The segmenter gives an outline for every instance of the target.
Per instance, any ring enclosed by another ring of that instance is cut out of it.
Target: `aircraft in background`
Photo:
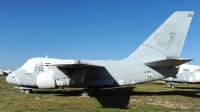
[[[6,76],[11,73],[11,70],[9,69],[7,70],[0,70],[0,76]]]
[[[174,76],[178,73],[179,67],[176,67],[182,64],[192,60],[192,59],[179,58],[184,44],[191,21],[193,17],[194,11],[177,11],[172,14],[153,34],[149,36],[146,41],[141,44],[130,56],[125,59],[121,60],[68,60],[48,58],[34,58],[30,59],[20,68],[14,71],[6,77],[6,81],[9,83],[19,85],[19,89],[20,89],[27,94],[33,90],[31,89],[48,88],[70,87],[77,88],[85,88],[80,94],[80,96],[87,96],[91,93],[101,90],[105,87],[116,87],[147,82]]]
[[[177,75],[173,77],[168,77],[170,78],[163,79],[171,88],[175,88],[174,84],[181,83],[187,83],[196,84],[200,84],[200,66],[192,65],[184,64],[180,66],[180,69]]]

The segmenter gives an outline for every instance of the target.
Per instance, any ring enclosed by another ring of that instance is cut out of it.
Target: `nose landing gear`
[[[26,94],[31,94],[32,92],[32,90],[30,89],[21,89],[21,92],[24,92]]]
[[[33,90],[32,91],[33,88],[24,87],[20,86],[21,87],[16,87],[21,90],[21,92],[25,93],[26,94],[31,94]]]

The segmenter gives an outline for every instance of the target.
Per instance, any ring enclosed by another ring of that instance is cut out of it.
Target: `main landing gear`
[[[31,94],[32,93],[32,89],[21,89],[21,92],[24,92],[26,94]]]
[[[89,96],[93,93],[101,93],[103,89],[101,87],[97,87],[93,86],[94,87],[87,87],[84,89],[83,90],[80,95],[80,96],[85,97]]]
[[[33,88],[24,87],[21,86],[17,88],[21,90],[21,92],[22,92],[26,94],[31,94],[33,90],[32,91]]]
[[[169,87],[173,89],[175,88],[175,86],[171,84],[168,84]]]
[[[174,83],[165,81],[165,82],[169,87],[174,89],[175,88]]]

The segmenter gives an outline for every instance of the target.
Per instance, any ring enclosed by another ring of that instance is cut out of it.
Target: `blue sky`
[[[9,69],[14,70],[21,67],[28,59],[35,57],[45,57],[46,54],[50,58],[73,59],[91,59],[106,60],[110,58],[114,60],[123,59],[127,57],[144,41],[175,11],[196,11],[190,27],[181,56],[183,58],[191,58],[195,59],[190,64],[200,65],[200,13],[199,0],[153,0],[77,0],[0,0],[0,69]]]

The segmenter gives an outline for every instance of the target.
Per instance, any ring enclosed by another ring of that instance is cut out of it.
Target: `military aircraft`
[[[3,76],[4,75],[3,70],[0,70],[0,76]]]
[[[67,59],[41,58],[34,58],[30,59],[20,68],[14,71],[6,77],[6,81],[9,83],[19,85],[19,89],[20,89],[27,94],[31,93],[32,89],[47,88],[71,87],[76,88],[85,88],[80,94],[80,96],[87,96],[95,91],[98,91],[105,87],[116,87],[147,82],[174,76],[178,73],[179,68],[178,66],[182,64],[192,60],[193,59],[179,58],[183,47],[194,12],[192,11],[177,11],[172,14],[153,34],[148,37],[146,41],[141,44],[130,56],[124,59],[120,60],[93,60]]]
[[[6,76],[11,73],[11,70],[9,69],[7,70],[0,70],[0,76]]]
[[[184,64],[180,66],[180,69],[177,75],[175,76],[164,79],[163,79],[171,88],[175,88],[174,84],[181,83],[187,83],[196,84],[200,84],[200,66],[192,65]]]

